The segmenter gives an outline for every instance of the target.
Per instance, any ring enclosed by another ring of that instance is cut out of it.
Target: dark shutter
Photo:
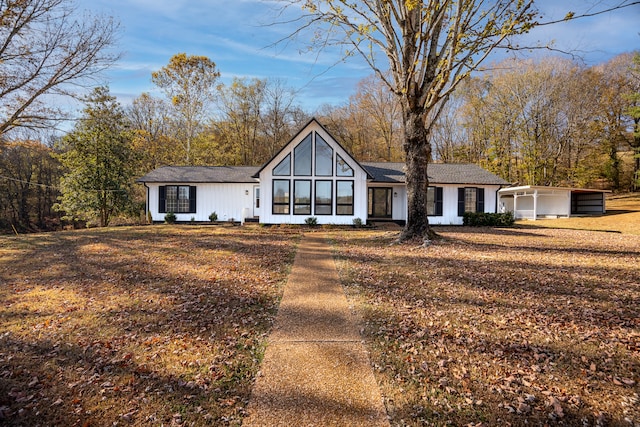
[[[484,213],[484,188],[476,188],[476,212]]]
[[[465,209],[465,188],[458,188],[458,216],[462,217],[464,215]]]
[[[443,188],[441,187],[435,187],[435,216],[442,216],[443,214]]]
[[[166,186],[159,186],[159,199],[158,212],[161,213],[166,213]]]
[[[189,189],[189,213],[196,213],[196,186],[190,186]]]

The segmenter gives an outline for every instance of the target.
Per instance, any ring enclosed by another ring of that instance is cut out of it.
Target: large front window
[[[289,214],[290,210],[290,180],[273,180],[273,214]]]
[[[354,215],[355,173],[354,165],[357,164],[347,155],[342,156],[339,151],[339,146],[335,146],[317,132],[310,132],[295,144],[290,152],[283,152],[276,165],[271,169],[272,187],[272,215],[298,215],[302,216],[315,215],[321,216],[342,215]],[[390,208],[390,199],[386,208]]]
[[[294,180],[294,214],[299,215],[311,215],[311,181],[307,180]]]
[[[332,192],[333,181],[323,180],[319,180],[315,182],[315,215],[332,215],[332,205],[333,201]]]
[[[354,181],[337,181],[336,186],[336,215],[353,215],[354,209]]]

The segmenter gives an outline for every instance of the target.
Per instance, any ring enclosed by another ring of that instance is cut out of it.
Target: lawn
[[[237,227],[155,226],[149,227],[98,229],[0,238],[0,425],[33,426],[177,425],[239,425],[244,412],[295,250],[299,233],[278,229],[248,229]]]
[[[345,291],[362,320],[362,331],[392,425],[570,425],[640,425],[640,240],[639,206],[625,198],[626,208],[607,205],[614,213],[580,224],[581,218],[558,220],[566,230],[531,222],[507,229],[438,227],[441,238],[425,248],[415,244],[396,245],[397,231],[366,229],[329,229]],[[112,228],[0,237],[0,425],[23,426],[188,425],[240,425],[302,228],[225,227],[180,225]],[[630,215],[623,226],[616,215]]]
[[[343,286],[363,321],[362,330],[392,425],[491,425],[592,425],[640,426],[640,235],[578,230],[519,228],[505,229],[438,227],[441,238],[428,247],[394,244],[398,233],[389,231],[337,232],[333,234]]]

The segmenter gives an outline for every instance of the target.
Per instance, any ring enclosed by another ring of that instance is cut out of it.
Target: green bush
[[[216,212],[214,210],[209,216],[210,223],[211,222],[216,222],[218,220],[218,216]]]
[[[164,219],[166,224],[171,224],[175,223],[177,219],[176,215],[172,212],[170,212],[165,215]]]
[[[305,219],[305,224],[311,226],[316,226],[317,224],[317,218],[315,217],[309,217]]]
[[[490,213],[478,212],[474,213],[470,212],[466,212],[463,216],[463,225],[468,226],[479,226],[506,227],[514,225],[515,219],[512,212],[500,213]]]
[[[361,218],[357,217],[359,218],[354,218],[352,222],[355,227],[359,228],[363,226],[363,222]]]

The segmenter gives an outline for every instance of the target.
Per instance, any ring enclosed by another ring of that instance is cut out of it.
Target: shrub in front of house
[[[317,218],[315,217],[309,217],[305,219],[305,224],[311,226],[316,226],[317,224]]]
[[[512,212],[500,213],[469,212],[468,212],[463,214],[463,225],[468,226],[475,226],[508,227],[514,225],[515,219]]]
[[[218,220],[218,216],[216,212],[214,210],[209,216],[210,223],[211,222],[216,222]]]
[[[354,227],[359,228],[363,226],[363,222],[361,218],[357,217],[359,218],[354,218],[352,222]]]
[[[172,212],[170,212],[165,215],[164,219],[166,224],[171,224],[175,223],[177,219],[176,215]]]

